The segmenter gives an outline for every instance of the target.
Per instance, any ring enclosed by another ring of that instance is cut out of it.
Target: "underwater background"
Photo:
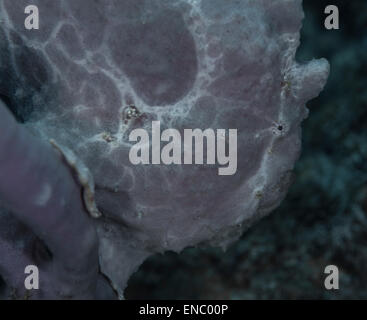
[[[136,274],[130,279],[126,294],[126,299],[367,299],[367,291],[367,0],[334,0],[304,0],[305,17],[298,57],[299,62],[324,57],[331,63],[331,73],[327,86],[319,97],[307,104],[311,114],[303,125],[303,150],[300,160],[296,163],[294,182],[286,198],[278,209],[252,227],[234,244],[225,253],[220,249],[213,248],[209,249],[191,248],[180,254],[170,253],[155,256],[146,261]],[[338,5],[340,13],[340,30],[327,31],[324,27],[324,8],[330,4]],[[338,266],[340,275],[339,290],[326,290],[324,286],[324,268],[332,263]]]

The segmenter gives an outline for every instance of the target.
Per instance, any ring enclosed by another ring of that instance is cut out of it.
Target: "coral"
[[[25,1],[1,0],[1,18],[5,23],[0,31],[1,42],[0,91],[10,108],[25,127],[37,136],[27,147],[32,150],[36,140],[45,141],[52,139],[62,148],[69,148],[91,173],[94,179],[96,204],[102,216],[90,221],[76,210],[76,219],[95,226],[98,236],[100,269],[107,276],[121,297],[130,275],[149,255],[169,250],[179,252],[187,246],[210,245],[225,247],[234,241],[255,221],[272,211],[283,199],[291,181],[292,171],[301,149],[301,123],[307,116],[306,102],[319,94],[327,79],[329,68],[326,60],[314,60],[306,64],[299,64],[295,60],[303,14],[301,1],[280,0],[270,1],[181,0],[69,1],[33,1],[44,14],[40,30],[26,31],[23,26]],[[207,165],[166,166],[162,165],[134,166],[129,162],[129,133],[136,128],[144,128],[149,131],[153,120],[159,120],[164,128],[175,128],[181,132],[186,128],[233,128],[238,130],[238,172],[231,176],[218,176],[216,167]],[[31,230],[37,234],[44,226],[31,217]],[[19,208],[9,208],[21,220],[29,216]],[[10,194],[5,188],[3,193],[19,199],[19,193]],[[12,171],[8,171],[8,179],[12,179]],[[53,225],[47,231],[53,233]]]

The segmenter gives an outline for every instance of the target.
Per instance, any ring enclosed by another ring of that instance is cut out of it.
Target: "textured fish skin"
[[[51,139],[71,150],[91,172],[95,183],[95,199],[102,217],[93,222],[97,228],[99,244],[99,261],[102,271],[111,281],[121,298],[129,277],[149,255],[169,250],[180,251],[188,246],[207,245],[226,246],[237,239],[253,222],[272,211],[282,201],[290,184],[293,166],[301,151],[301,122],[309,115],[305,103],[319,94],[328,79],[329,66],[324,58],[301,65],[295,61],[303,15],[302,0],[161,0],[157,1],[143,0],[98,1],[84,0],[34,0],[40,11],[40,30],[25,30],[24,23],[26,0],[0,0],[0,17],[3,22],[0,29],[0,93],[8,97],[15,112],[27,128],[44,141]],[[174,128],[182,132],[187,128],[232,128],[238,130],[238,170],[234,176],[218,176],[217,167],[192,165],[178,166],[153,165],[133,166],[129,161],[129,133],[136,128],[150,129],[152,120],[160,120],[163,128]],[[139,110],[139,117],[126,119],[126,108],[133,105]]]
[[[98,240],[96,231],[86,212],[80,197],[81,191],[68,167],[62,163],[62,159],[50,145],[31,134],[25,127],[17,123],[6,107],[0,101],[0,126],[1,130],[0,145],[0,192],[2,203],[10,213],[12,218],[2,213],[0,217],[0,229],[1,233],[0,242],[0,272],[9,287],[15,289],[13,298],[23,298],[27,296],[24,284],[25,268],[30,265],[37,265],[40,269],[40,290],[32,290],[31,299],[94,299],[98,297],[97,284],[102,293],[106,289],[101,286],[105,281],[99,274],[98,265]],[[27,247],[28,243],[36,244],[35,235],[44,242],[52,253],[51,261],[39,265],[31,247]],[[19,222],[23,224],[21,235],[17,234],[22,227]]]

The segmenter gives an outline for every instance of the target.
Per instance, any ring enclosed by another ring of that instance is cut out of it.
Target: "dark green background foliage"
[[[166,298],[181,299],[185,298],[260,299],[280,299],[309,298],[318,299],[367,298],[367,124],[367,0],[336,0],[330,1],[308,0],[304,2],[306,18],[302,32],[302,44],[298,54],[298,62],[307,61],[313,58],[325,57],[331,62],[331,75],[327,86],[320,96],[308,104],[310,116],[303,125],[303,152],[295,170],[295,181],[286,199],[280,208],[254,226],[224,254],[220,249],[188,249],[181,255],[170,253],[153,257],[146,262],[130,281],[126,294],[126,298]],[[340,31],[327,31],[324,27],[324,10],[327,4],[337,4],[340,11]],[[340,269],[340,291],[327,291],[324,287],[324,267],[335,263]]]

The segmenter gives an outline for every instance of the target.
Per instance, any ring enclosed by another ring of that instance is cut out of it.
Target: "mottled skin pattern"
[[[90,169],[95,179],[97,205],[103,216],[94,222],[98,231],[101,270],[111,280],[121,297],[130,275],[148,255],[169,250],[179,251],[188,246],[207,244],[225,246],[237,239],[252,222],[268,213],[281,202],[289,186],[292,170],[301,148],[301,121],[307,117],[306,102],[320,93],[327,79],[329,65],[322,59],[301,66],[294,61],[303,16],[301,0],[156,0],[33,0],[40,10],[40,30],[24,30],[24,7],[30,3],[25,0],[0,0],[1,31],[0,93],[10,99],[10,103],[28,128],[44,140],[51,138],[73,150]],[[222,128],[238,130],[238,172],[232,176],[218,176],[217,166],[166,166],[162,165],[134,166],[130,164],[128,155],[131,145],[127,138],[132,129],[141,127],[150,130],[152,120],[160,120],[163,128],[190,129]],[[139,111],[139,117],[126,120],[126,108],[134,104]]]
[[[9,286],[0,296],[17,299],[89,299],[102,298],[107,292],[109,298],[114,297],[104,277],[98,273],[98,240],[96,231],[85,211],[80,194],[80,187],[75,181],[69,168],[62,164],[62,159],[51,146],[33,135],[23,126],[17,123],[7,108],[0,102],[0,126],[1,130],[0,143],[0,192],[2,204],[0,219],[0,273]],[[24,279],[25,266],[36,264],[41,271],[40,285],[42,289],[25,292]]]

